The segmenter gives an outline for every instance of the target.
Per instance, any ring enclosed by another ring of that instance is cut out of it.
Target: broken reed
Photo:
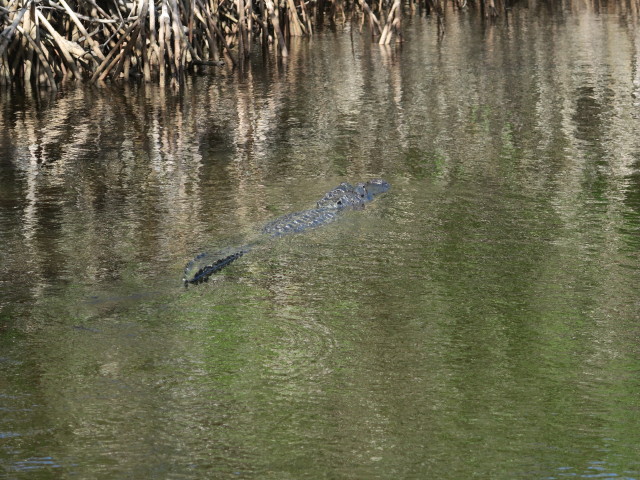
[[[275,44],[275,51],[284,58],[288,56],[287,37],[312,35],[314,23],[327,16],[332,21],[345,21],[349,12],[350,17],[368,21],[373,39],[382,45],[401,40],[402,8],[420,8],[442,15],[444,0],[403,0],[368,0],[0,0],[0,84],[19,83],[33,83],[55,89],[60,82],[70,79],[88,79],[96,84],[108,78],[127,78],[140,75],[146,82],[156,78],[162,83],[179,84],[185,71],[204,65],[217,65],[224,59],[234,65],[250,55],[252,47],[259,43],[264,47]],[[484,6],[495,9],[494,0],[478,0]],[[455,6],[463,7],[467,0],[453,0]]]

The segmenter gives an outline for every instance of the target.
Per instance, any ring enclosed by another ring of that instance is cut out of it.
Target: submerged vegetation
[[[178,85],[186,71],[225,63],[236,65],[248,58],[254,48],[265,48],[284,59],[288,56],[287,42],[291,36],[312,36],[314,28],[327,22],[334,24],[353,22],[360,31],[367,30],[374,42],[384,45],[402,41],[402,15],[424,14],[437,16],[438,34],[444,33],[442,18],[446,11],[472,9],[484,17],[499,17],[515,0],[0,0],[0,84],[30,83],[54,89],[62,82],[74,79],[99,83],[109,79],[140,77],[145,80]],[[627,0],[637,7],[637,0]]]

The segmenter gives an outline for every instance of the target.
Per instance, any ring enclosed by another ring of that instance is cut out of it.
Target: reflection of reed
[[[185,237],[191,229],[184,227],[192,222],[200,210],[197,178],[202,165],[198,147],[199,124],[188,103],[180,105],[163,96],[161,89],[147,89],[147,96],[129,95],[92,95],[92,91],[76,89],[57,99],[54,105],[43,110],[29,108],[19,112],[15,119],[4,117],[0,121],[7,130],[16,155],[11,160],[20,177],[26,180],[23,230],[25,245],[37,252],[51,232],[45,231],[52,214],[56,217],[69,244],[58,249],[60,238],[44,247],[50,254],[86,256],[83,272],[54,272],[55,276],[77,273],[83,276],[106,276],[121,261],[135,261],[135,256],[148,254],[154,260],[160,260],[160,252],[184,250]],[[22,261],[33,264],[28,270],[41,273],[48,254],[24,255]],[[129,258],[125,252],[134,246],[138,253]],[[78,265],[78,259],[67,258],[69,265]],[[71,244],[77,251],[68,251]],[[85,110],[93,113],[85,116]]]

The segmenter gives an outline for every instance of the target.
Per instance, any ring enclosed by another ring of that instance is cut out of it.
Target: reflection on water
[[[51,97],[0,94],[0,466],[10,478],[75,476],[98,478],[140,477],[341,478],[640,478],[638,420],[640,229],[639,46],[633,2],[615,12],[551,12],[540,5],[510,11],[508,21],[481,22],[470,13],[446,16],[446,36],[438,42],[435,19],[408,18],[402,47],[380,48],[361,35],[327,29],[312,39],[293,43],[287,64],[256,58],[241,73],[223,69],[190,79],[180,95],[152,86],[73,88]],[[180,282],[183,265],[199,251],[242,243],[256,226],[282,214],[307,208],[340,181],[355,181],[385,176],[395,187],[386,197],[328,227],[257,249],[203,286],[184,290]]]

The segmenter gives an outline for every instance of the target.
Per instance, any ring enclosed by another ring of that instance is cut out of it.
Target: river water
[[[323,29],[310,40],[295,41],[286,65],[256,53],[242,71],[224,67],[188,78],[181,94],[151,86],[68,87],[56,95],[0,93],[0,473],[7,478],[252,478],[269,479],[404,478],[489,479],[640,478],[640,35],[634,16],[626,12],[558,11],[518,8],[496,22],[486,22],[469,12],[446,16],[446,33],[440,41],[433,18],[405,19],[403,46],[383,49],[347,25]],[[377,177],[387,178],[393,188],[362,211],[351,212],[330,226],[260,246],[203,285],[185,288],[181,281],[183,266],[198,252],[239,244],[270,218],[310,207],[332,186]]]

